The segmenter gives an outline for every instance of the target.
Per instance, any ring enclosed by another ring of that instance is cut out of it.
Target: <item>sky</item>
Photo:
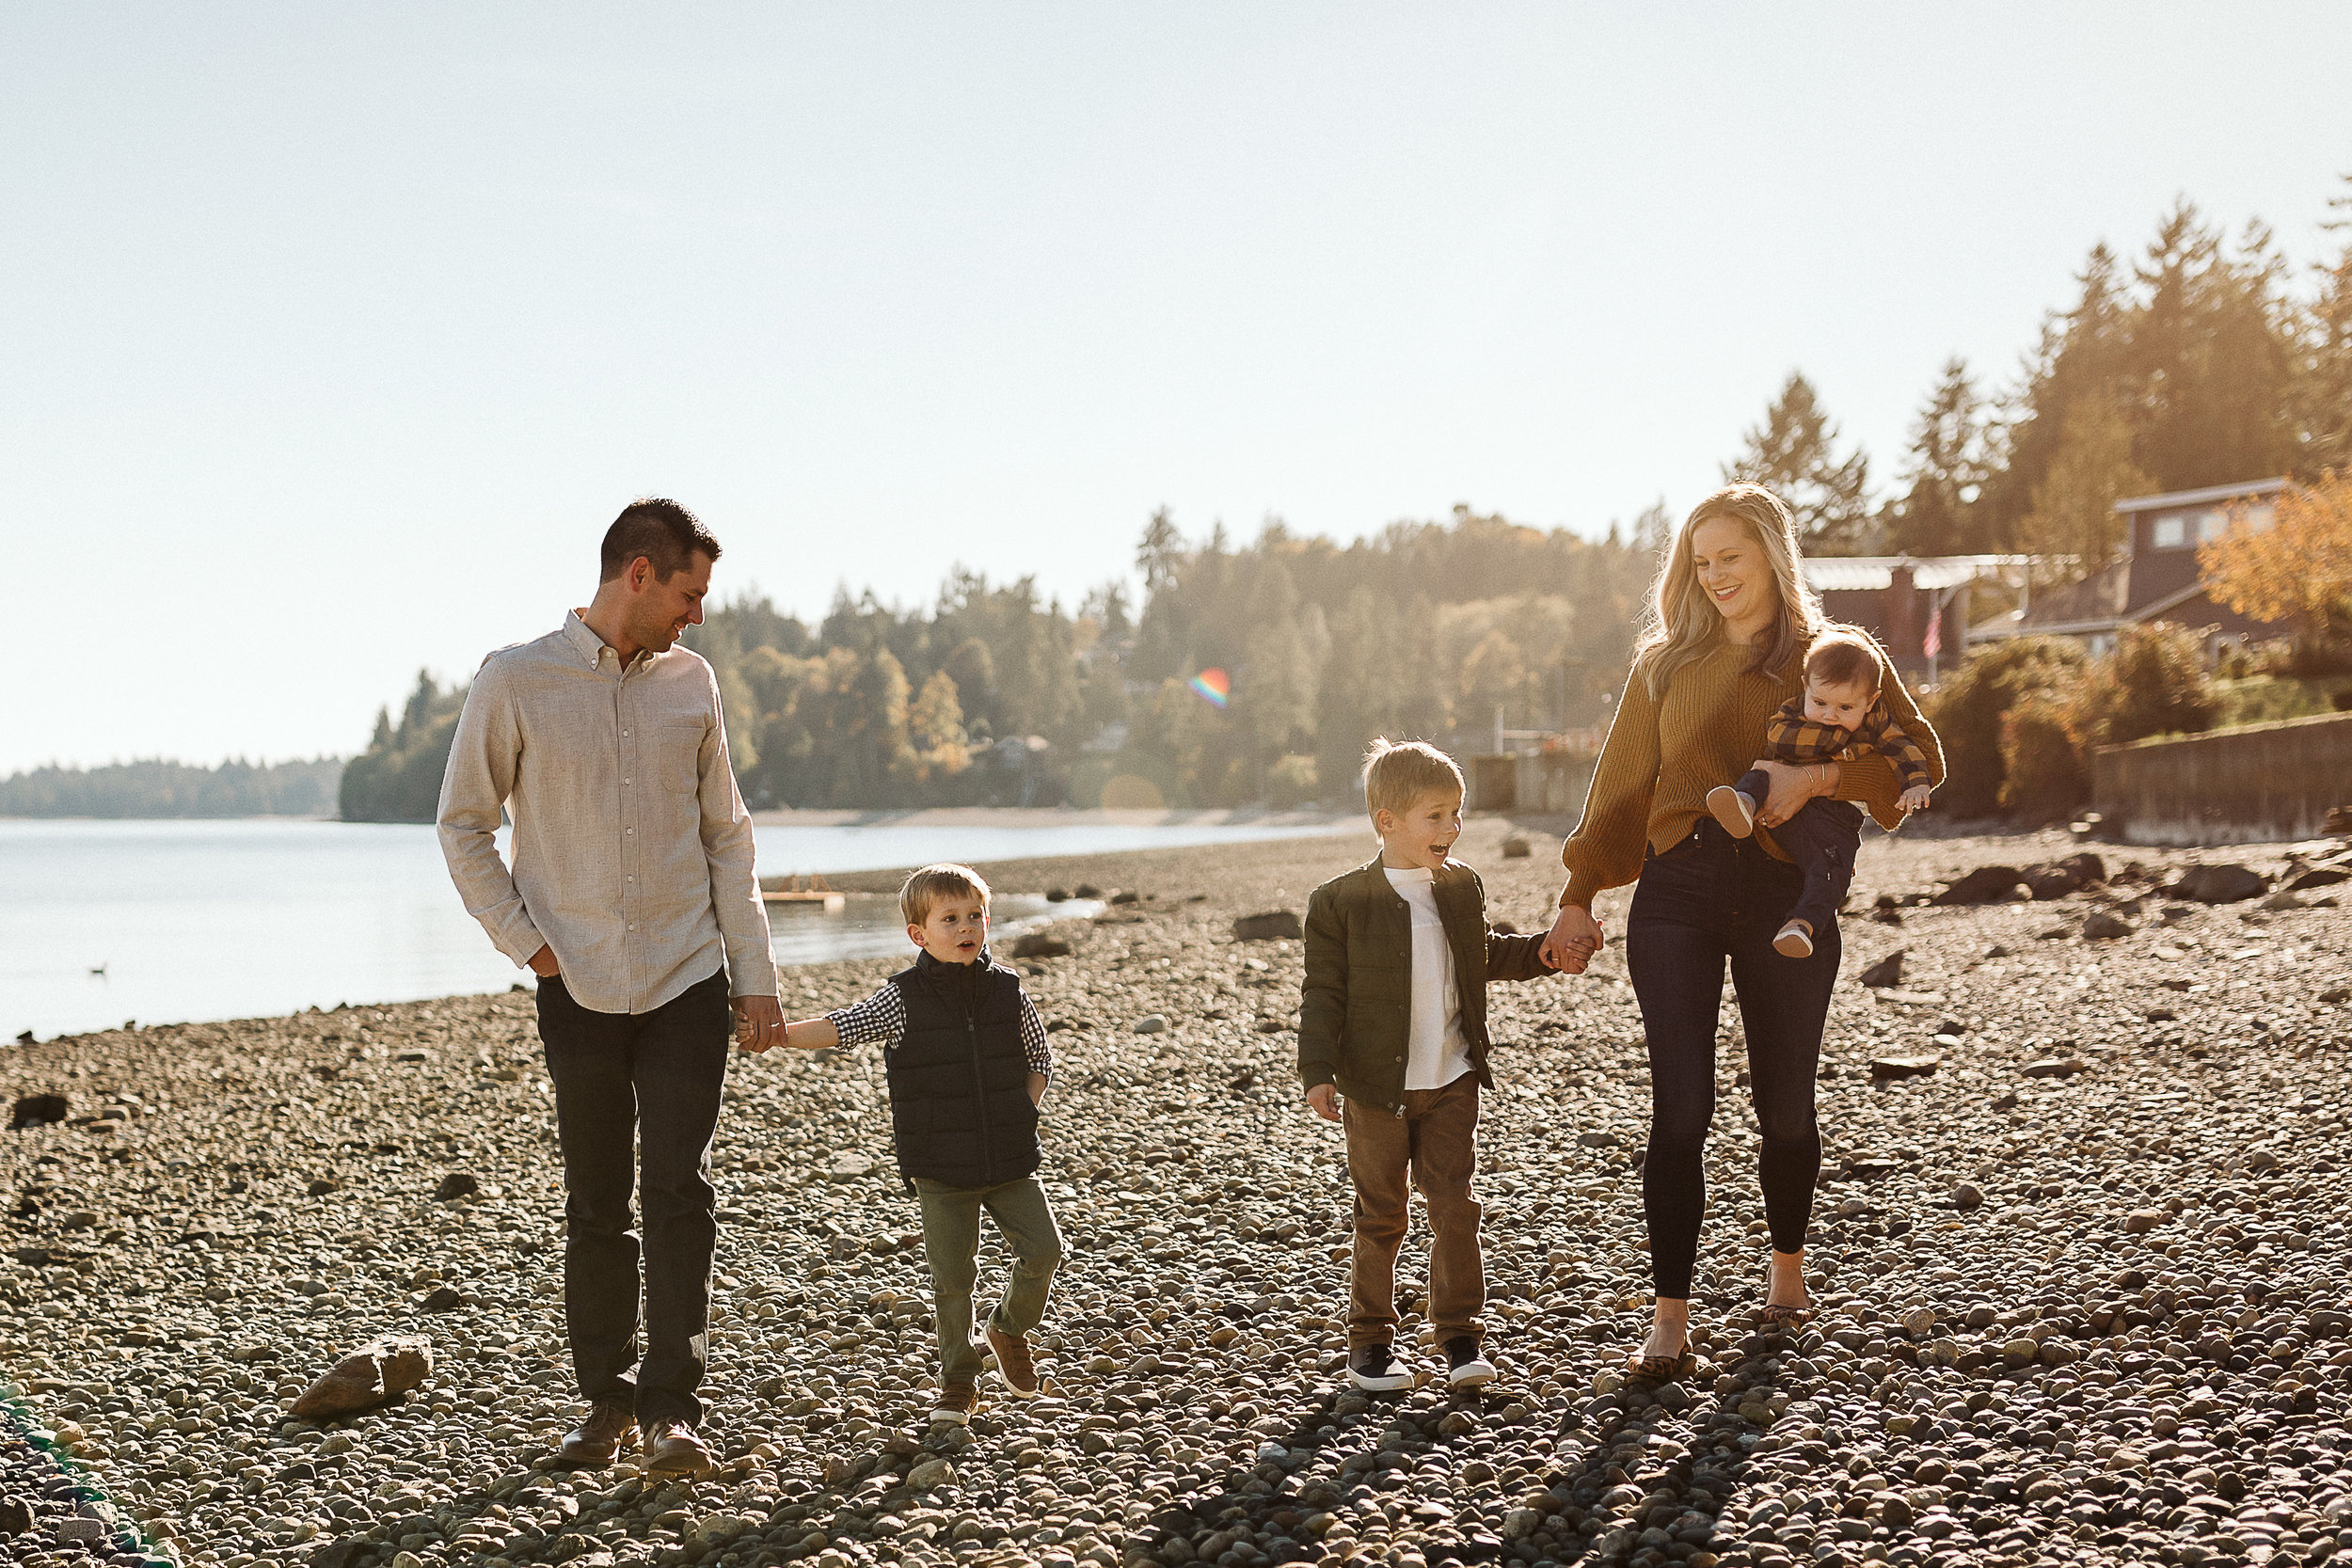
[[[1948,356],[2008,378],[2095,241],[2137,250],[2179,196],[2232,230],[2262,217],[2299,265],[2332,244],[2316,227],[2352,162],[2352,7],[2312,5],[1531,6],[73,5],[23,2],[0,9],[0,532],[34,639],[0,683],[0,773],[46,762],[349,753],[423,668],[462,678],[488,649],[546,632],[592,593],[600,531],[633,495],[683,499],[723,541],[717,594],[755,590],[814,618],[842,584],[916,604],[959,562],[1073,601],[1132,567],[1136,536],[1162,505],[1186,533],[1254,535],[1266,517],[1343,539],[1465,504],[1533,525],[1598,532],[1660,499],[1687,509],[1797,369],[1889,483],[1916,406]]]

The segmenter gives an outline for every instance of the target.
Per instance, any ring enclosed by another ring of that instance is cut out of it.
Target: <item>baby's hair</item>
[[[1807,682],[1836,686],[1855,686],[1875,696],[1882,685],[1882,668],[1875,647],[1865,634],[1851,628],[1836,628],[1816,637],[1805,658],[1804,673]]]
[[[957,863],[934,863],[912,873],[903,884],[899,895],[900,910],[907,925],[923,926],[935,906],[945,898],[976,895],[985,907],[991,895],[987,882],[973,869]]]
[[[1421,797],[1434,792],[1464,793],[1465,785],[1461,770],[1445,752],[1424,741],[1390,742],[1386,737],[1374,739],[1365,759],[1365,786],[1367,809],[1374,814],[1383,810],[1403,814]]]

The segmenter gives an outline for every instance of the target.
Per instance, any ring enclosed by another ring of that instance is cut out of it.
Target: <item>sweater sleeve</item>
[[[1836,798],[1861,803],[1883,829],[1893,832],[1905,818],[1899,803],[1905,782],[1895,759],[1880,753],[1840,763]],[[1931,784],[1940,786],[1945,777],[1945,761],[1940,740],[1882,648],[1878,652],[1883,673],[1882,690],[1890,720],[1922,753]]]
[[[1568,875],[1558,903],[1588,909],[1598,891],[1633,882],[1641,873],[1651,802],[1657,784],[1661,756],[1658,706],[1637,662],[1630,671],[1596,768],[1581,818],[1564,845],[1562,858]]]
[[[1649,801],[1659,789],[1659,698],[1652,697],[1639,659],[1626,674],[1626,688],[1602,746],[1602,758],[1593,768],[1593,787],[1585,791],[1585,813],[1560,850],[1560,863],[1569,868],[1569,881],[1560,889],[1560,904],[1591,910],[1595,894],[1627,884],[1642,875],[1642,848],[1649,840]]]

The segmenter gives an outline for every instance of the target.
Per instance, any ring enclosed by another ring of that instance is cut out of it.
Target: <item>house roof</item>
[[[2255,498],[2275,493],[2285,488],[2288,482],[2283,476],[2184,491],[2116,500],[2113,510],[2119,514],[2158,510],[2173,507]]]
[[[2014,622],[2012,629],[2019,633],[2051,632],[2106,628],[2124,615],[2129,583],[2129,562],[2118,560],[2084,579],[2034,594],[2027,610]]]
[[[2024,562],[2025,557],[2003,555],[1970,555],[1939,557],[1806,557],[1803,563],[1807,583],[1818,592],[1884,590],[1891,586],[1895,568],[1907,565],[1912,569],[1915,587],[1926,590],[1947,589],[1973,579],[2000,565]]]

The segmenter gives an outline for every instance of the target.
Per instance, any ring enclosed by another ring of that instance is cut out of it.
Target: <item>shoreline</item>
[[[1449,1397],[1430,1375],[1424,1255],[1408,1243],[1398,1348],[1424,1375],[1396,1398],[1366,1399],[1338,1381],[1345,1342],[1348,1195],[1340,1135],[1299,1110],[1293,1069],[1300,944],[1232,935],[1239,914],[1302,907],[1311,888],[1370,853],[1322,836],[1000,864],[1008,892],[1092,864],[1137,901],[1056,925],[1069,955],[1015,961],[1048,1024],[1047,1183],[1068,1247],[1040,1341],[1044,1403],[1019,1403],[993,1385],[973,1425],[927,1433],[930,1303],[914,1208],[891,1163],[881,1064],[872,1052],[731,1062],[712,1173],[721,1230],[705,1426],[724,1467],[700,1485],[646,1485],[626,1465],[565,1474],[548,1466],[578,1409],[564,1334],[561,1164],[531,997],[510,992],[245,1021],[103,1032],[0,1053],[0,1095],[68,1096],[67,1117],[0,1138],[0,1368],[107,1497],[184,1560],[242,1568],[422,1563],[1212,1562],[1246,1539],[1253,1560],[1625,1560],[1639,1518],[1621,1487],[1679,1539],[1734,1564],[1788,1556],[1777,1533],[1792,1487],[1874,1521],[1899,1561],[1945,1554],[2152,1561],[2235,1510],[2318,1528],[2352,1461],[2352,1351],[2335,1275],[2345,1210],[2352,911],[2152,896],[2149,883],[1987,907],[1900,904],[1982,863],[2056,860],[2065,834],[1866,841],[1817,1090],[1825,1148],[1808,1257],[1820,1322],[1800,1338],[1754,1335],[1764,1246],[1736,1010],[1727,1008],[1701,1259],[1699,1372],[1652,1391],[1622,1376],[1649,1319],[1640,1190],[1649,1077],[1621,941],[1625,895],[1599,901],[1612,942],[1583,978],[1496,987],[1495,1086],[1479,1136],[1490,1355],[1502,1376],[1479,1396]],[[407,1402],[320,1425],[288,1419],[299,1390],[357,1344],[387,1333],[431,1342],[434,1370]],[[1517,823],[1473,818],[1463,856],[1481,873],[1492,915],[1532,928],[1557,888],[1556,844],[1505,860]],[[2074,1491],[2083,1507],[2227,1496],[2218,1514],[2169,1504],[2096,1528],[2026,1502],[2026,1490],[2109,1441],[2124,1492]],[[785,990],[795,1016],[852,1002],[899,965],[889,958],[794,968]],[[2100,848],[2157,877],[2205,856]],[[1858,977],[1899,950],[1899,983]],[[2131,928],[2101,941],[2084,933],[2105,913]]]

